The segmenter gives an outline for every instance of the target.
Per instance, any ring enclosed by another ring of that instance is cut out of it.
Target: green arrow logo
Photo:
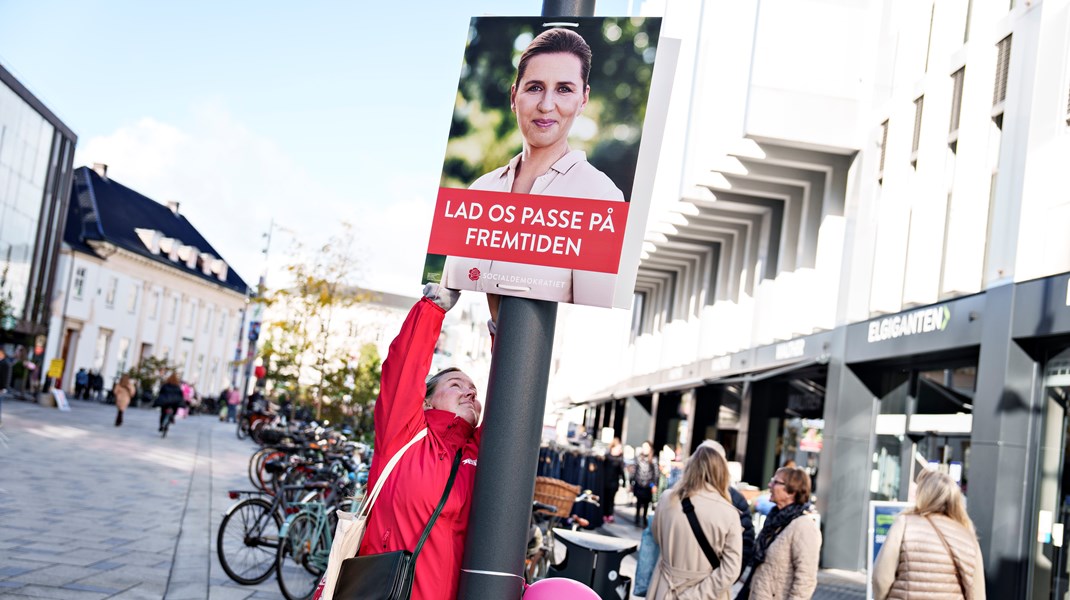
[[[940,330],[945,330],[950,321],[951,316],[951,312],[947,306],[942,306],[941,309],[943,316],[941,323],[939,327]]]

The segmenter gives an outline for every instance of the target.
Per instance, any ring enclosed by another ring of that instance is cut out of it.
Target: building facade
[[[164,206],[108,177],[106,164],[76,169],[54,295],[46,357],[64,359],[64,370],[58,385],[72,393],[77,370],[95,371],[103,376],[106,390],[120,374],[136,366],[145,357],[166,358],[199,393],[216,395],[234,380],[233,362],[241,356],[243,319],[247,295],[246,284],[180,212],[177,202]]]
[[[1070,573],[1062,546],[1070,479],[1066,409],[1070,376],[1070,197],[1063,190],[1070,147],[1070,3],[1065,0],[985,2],[798,1],[720,2],[648,2],[643,10],[666,15],[664,35],[682,39],[669,121],[632,312],[561,307],[551,394],[561,407],[583,407],[587,428],[611,427],[633,445],[646,438],[688,451],[705,438],[719,439],[742,466],[744,482],[764,488],[774,469],[790,458],[811,472],[824,532],[823,566],[866,569],[869,502],[908,499],[920,468],[941,468],[960,481],[981,541],[990,597],[1042,598],[1066,594]]]
[[[0,66],[0,340],[5,358],[13,358],[23,363],[30,360],[36,368],[28,372],[22,368],[13,373],[8,360],[0,366],[0,387],[28,388],[38,381],[44,366],[43,353],[50,315],[49,311],[64,221],[67,211],[76,135],[30,92],[7,70]]]

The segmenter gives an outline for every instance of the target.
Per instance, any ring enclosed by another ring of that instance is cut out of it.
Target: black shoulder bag
[[[695,509],[689,498],[685,497],[681,500],[683,511],[687,518],[690,526],[703,552],[711,564],[714,570],[718,569],[721,564],[720,559],[713,549],[711,545],[700,527],[697,517],[695,513]]]
[[[462,449],[457,451],[445,490],[437,507],[426,526],[418,543],[413,551],[402,550],[379,554],[355,557],[343,560],[333,600],[408,600],[411,595],[417,558],[447,500],[455,479],[461,461]]]

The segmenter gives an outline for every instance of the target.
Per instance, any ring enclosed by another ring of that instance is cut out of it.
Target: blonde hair
[[[935,470],[925,469],[918,477],[915,503],[915,507],[910,512],[923,516],[934,514],[946,516],[959,523],[974,535],[976,535],[974,526],[967,513],[963,496],[958,485],[949,475]]]
[[[699,446],[688,460],[680,479],[674,488],[674,497],[678,500],[682,498],[691,496],[698,492],[710,490],[715,491],[725,499],[731,502],[728,490],[730,479],[727,462],[724,457],[711,446],[703,444]]]

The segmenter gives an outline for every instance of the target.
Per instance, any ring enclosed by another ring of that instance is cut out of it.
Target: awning
[[[821,355],[817,357],[808,358],[762,371],[747,373],[746,374],[707,379],[704,383],[711,384],[753,383],[787,374],[813,366],[821,364],[827,364],[829,357],[828,355]]]

